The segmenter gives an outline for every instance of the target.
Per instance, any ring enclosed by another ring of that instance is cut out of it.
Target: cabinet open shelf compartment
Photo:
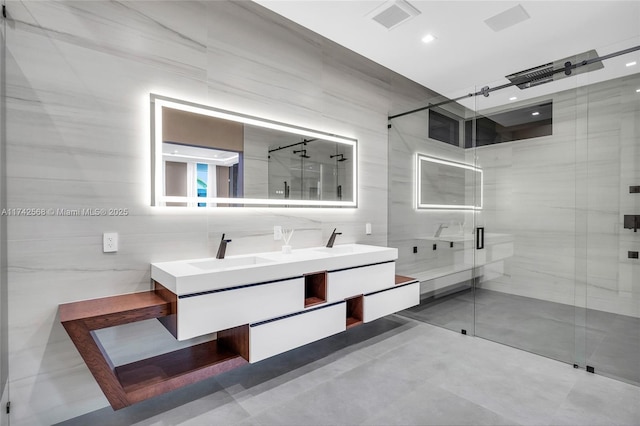
[[[156,285],[156,291],[150,291],[63,304],[59,306],[60,320],[113,409],[116,410],[241,366],[248,363],[249,332],[248,325],[237,327],[219,332],[217,340],[198,344],[171,352],[115,367],[98,339],[94,330],[155,318],[160,319],[175,314],[172,300],[166,300]]]
[[[363,294],[352,298],[346,299],[346,329],[359,325],[363,323]]]
[[[304,275],[305,285],[305,302],[304,304],[305,308],[320,304],[326,302],[327,285],[327,272],[324,271]]]

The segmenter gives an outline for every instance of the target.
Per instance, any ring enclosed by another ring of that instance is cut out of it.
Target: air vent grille
[[[390,30],[405,22],[415,16],[419,15],[421,12],[404,0],[391,0],[384,3],[366,15],[371,19]]]

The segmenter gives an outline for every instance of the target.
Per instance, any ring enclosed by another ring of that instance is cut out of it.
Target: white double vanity
[[[151,277],[159,288],[163,287],[176,296],[175,328],[168,327],[179,341],[214,332],[220,332],[236,327],[249,327],[249,362],[254,362],[343,331],[349,326],[364,322],[368,322],[419,303],[419,283],[410,281],[396,285],[395,264],[398,249],[355,244],[295,250],[288,254],[273,252],[223,258],[156,263],[152,264]]]
[[[154,291],[97,299],[60,305],[61,320],[112,406],[117,409],[245,364],[253,363],[343,331],[349,328],[419,304],[420,296],[419,282],[411,278],[395,276],[397,249],[357,244],[294,250],[290,253],[272,252],[227,257],[223,259],[200,259],[153,263],[151,269]],[[217,334],[216,339],[173,352],[122,366],[113,366],[95,338],[92,330],[156,317],[179,341],[213,333]]]

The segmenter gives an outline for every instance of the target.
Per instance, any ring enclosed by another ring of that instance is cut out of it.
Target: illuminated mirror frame
[[[355,139],[252,116],[150,93],[151,140],[151,187],[151,206],[160,206],[167,202],[208,203],[215,203],[241,205],[261,205],[291,207],[303,206],[318,207],[357,207],[358,182],[357,177],[357,140]],[[163,107],[199,114],[281,131],[298,135],[312,137],[347,145],[352,147],[353,157],[353,200],[347,201],[276,199],[234,198],[170,196],[163,195],[162,154],[162,111]]]
[[[481,210],[483,203],[483,172],[480,168],[467,164],[454,162],[428,156],[420,153],[416,153],[416,209],[434,209],[465,210]],[[422,173],[423,162],[430,162],[470,170],[479,173],[480,177],[480,199],[478,205],[455,205],[433,204],[428,204],[421,199],[422,187],[421,179]]]

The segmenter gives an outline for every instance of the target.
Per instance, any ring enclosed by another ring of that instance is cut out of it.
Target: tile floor
[[[258,425],[463,425],[467,424],[512,425],[598,425],[613,424],[640,425],[640,387],[585,372],[570,365],[476,337],[468,336],[398,315],[393,315],[255,364],[247,366],[116,412],[106,408],[66,421],[64,425]]]
[[[640,318],[631,317],[520,296],[482,289],[475,289],[475,295],[470,291],[463,291],[438,298],[433,298],[403,312],[406,316],[457,331],[467,329],[471,334],[572,364],[577,362],[583,369],[586,365],[594,367],[598,373],[640,386]]]

